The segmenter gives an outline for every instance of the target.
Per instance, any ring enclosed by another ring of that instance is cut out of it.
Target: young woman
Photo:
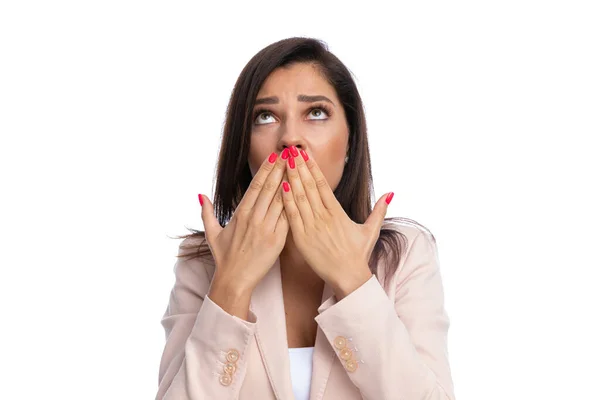
[[[308,38],[291,38],[271,44],[253,57],[239,75],[229,102],[218,163],[214,203],[205,195],[199,195],[205,232],[194,230],[180,245],[174,271],[176,279],[162,323],[167,337],[160,365],[157,399],[280,399],[313,400],[390,399],[417,400],[454,399],[446,340],[450,322],[444,307],[444,297],[435,238],[426,228],[409,219],[384,217],[394,192],[383,194],[372,208],[372,175],[363,104],[349,70],[319,41]]]

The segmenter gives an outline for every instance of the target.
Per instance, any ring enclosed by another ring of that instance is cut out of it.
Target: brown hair
[[[235,84],[228,104],[216,174],[216,188],[213,202],[217,219],[223,227],[228,223],[253,178],[247,161],[250,144],[250,135],[253,121],[252,114],[255,100],[262,84],[274,69],[295,63],[310,63],[316,65],[325,79],[333,86],[345,112],[349,129],[349,159],[334,194],[350,218],[357,223],[364,223],[372,211],[371,200],[373,193],[373,186],[365,116],[362,101],[351,73],[339,59],[329,51],[325,43],[317,39],[298,37],[293,37],[276,42],[259,51],[245,66]],[[390,276],[390,267],[397,267],[407,247],[406,235],[394,228],[394,222],[406,223],[420,227],[431,234],[425,227],[410,219],[398,217],[385,219],[369,261],[370,270],[376,274],[377,263],[384,256],[387,267],[386,277]],[[198,238],[202,241],[181,248],[194,250],[178,257],[202,258],[213,264],[212,256],[203,232],[185,227],[194,233],[176,237],[176,239]]]

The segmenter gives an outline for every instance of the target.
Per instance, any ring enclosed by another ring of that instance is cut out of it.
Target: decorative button
[[[221,375],[219,379],[220,383],[225,386],[229,386],[232,382],[232,378],[230,375],[226,374],[222,375]]]
[[[224,367],[224,372],[230,375],[233,375],[236,370],[236,365],[232,363],[226,363]]]
[[[227,361],[234,363],[238,361],[239,357],[239,353],[237,350],[233,349],[230,349],[227,355]]]
[[[338,350],[343,348],[346,347],[346,340],[343,336],[339,336],[335,338],[334,343],[335,346]]]
[[[340,352],[339,355],[341,359],[346,361],[350,359],[351,359],[353,354],[351,350],[347,348],[343,348]]]
[[[354,360],[347,360],[345,364],[345,368],[350,372],[354,372],[358,367],[358,363]]]

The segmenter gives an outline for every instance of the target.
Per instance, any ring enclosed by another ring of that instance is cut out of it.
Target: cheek
[[[315,159],[321,171],[325,177],[330,187],[334,190],[337,186],[340,180],[344,170],[344,162],[345,152],[340,155],[335,155],[330,153],[325,157],[320,157],[319,159]]]
[[[265,160],[273,152],[276,147],[276,143],[268,137],[261,135],[253,133],[251,136],[248,157],[248,164],[253,178]]]
[[[257,151],[250,150],[248,157],[248,162],[252,177],[255,175],[262,164],[262,160],[261,156],[263,155],[259,152],[255,152]],[[264,156],[267,157],[267,155]]]
[[[345,135],[340,135],[336,141],[332,144],[331,149],[321,163],[319,163],[319,166],[323,165],[322,170],[332,190],[335,190],[341,179],[346,165],[344,161],[346,154],[346,147],[347,141]]]
[[[331,145],[329,146],[330,150],[328,152],[328,161],[334,170],[343,169],[344,165],[345,165],[344,160],[346,156],[347,139],[347,135],[341,133],[335,137],[337,138],[332,141]]]

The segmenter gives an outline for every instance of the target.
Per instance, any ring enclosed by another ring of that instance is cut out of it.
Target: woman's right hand
[[[267,157],[256,173],[231,219],[223,229],[215,217],[213,205],[206,196],[202,197],[202,216],[207,240],[216,265],[214,280],[239,292],[250,293],[271,268],[284,247],[289,228],[284,209],[280,187],[283,180],[287,161],[282,158],[274,152],[276,159],[272,164]]]

